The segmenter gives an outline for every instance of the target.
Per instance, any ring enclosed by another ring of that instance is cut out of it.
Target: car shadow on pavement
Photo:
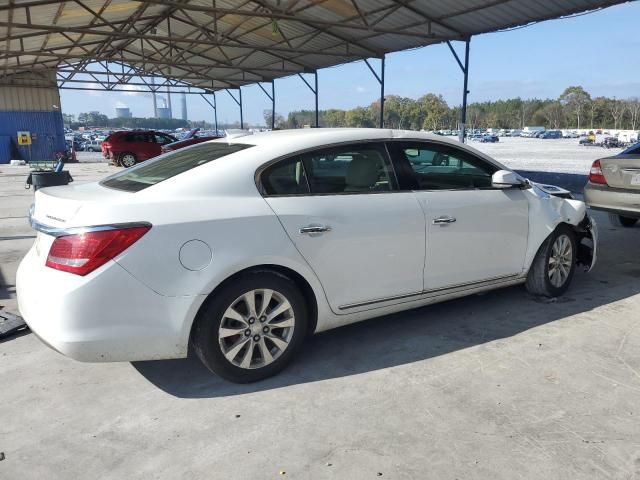
[[[209,372],[193,354],[188,359],[141,362],[132,364],[147,380],[171,395],[184,398],[200,398],[232,396],[364,373],[412,363],[512,336],[530,329],[600,307],[640,293],[640,262],[625,262],[601,271],[597,268],[589,275],[576,271],[572,287],[565,296],[552,300],[533,297],[521,286],[498,290],[361,322],[319,334],[307,339],[299,355],[285,371],[274,377],[254,384],[240,385],[228,382]]]

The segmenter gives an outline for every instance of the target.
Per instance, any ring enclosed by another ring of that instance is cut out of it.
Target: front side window
[[[253,145],[220,143],[204,143],[171,152],[113,175],[99,183],[103,186],[125,191],[136,192],[144,189],[182,173],[217,159],[251,147]]]
[[[261,176],[262,191],[268,195],[341,194],[350,193],[373,193],[397,190],[397,186],[395,177],[383,144],[360,144],[348,146],[329,148],[306,153],[281,161],[265,169]]]
[[[174,140],[167,136],[162,135],[158,134],[154,134],[153,136],[155,139],[155,143],[162,145],[168,144],[173,142]]]
[[[498,168],[464,151],[448,145],[421,143],[408,143],[400,142],[390,144],[390,150],[398,162],[402,165],[410,183],[409,188],[419,190],[453,190],[487,188],[492,188],[491,177]]]

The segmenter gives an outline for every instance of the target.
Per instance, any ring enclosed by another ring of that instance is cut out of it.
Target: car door
[[[279,218],[289,237],[321,281],[332,310],[339,314],[374,308],[407,296],[420,294],[423,286],[425,227],[424,215],[414,195],[408,191],[398,191],[396,178],[383,144],[363,143],[322,149],[294,156],[271,165],[260,174],[260,184],[265,199]]]
[[[423,210],[426,222],[426,252],[424,270],[424,290],[428,291],[497,279],[521,274],[527,246],[528,230],[528,203],[521,189],[496,189],[491,187],[491,176],[498,168],[485,160],[460,148],[434,142],[390,142],[389,147],[404,188],[413,190]]]
[[[174,142],[175,140],[171,137],[157,133],[153,134],[154,144],[154,152],[153,156],[161,155],[162,151],[162,147],[169,144]]]

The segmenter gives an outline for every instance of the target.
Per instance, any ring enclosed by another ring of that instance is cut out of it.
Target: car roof
[[[307,148],[319,147],[327,145],[351,142],[400,139],[429,141],[430,140],[460,146],[459,142],[439,135],[416,131],[369,128],[304,128],[302,129],[279,130],[228,137],[224,137],[216,141],[245,144],[268,147],[286,144],[291,151]]]

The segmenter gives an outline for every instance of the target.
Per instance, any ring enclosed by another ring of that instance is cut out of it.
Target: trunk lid
[[[605,158],[600,160],[602,170],[608,185],[615,188],[635,190],[640,190],[640,154],[622,154],[616,156]]]
[[[127,193],[103,187],[97,183],[88,183],[86,184],[44,188],[37,191],[35,195],[35,202],[30,217],[37,222],[50,227],[61,228],[66,228],[78,226],[88,226],[78,222],[79,212],[89,206],[114,204],[122,201],[125,196],[131,196]],[[99,214],[92,224],[101,224]]]

